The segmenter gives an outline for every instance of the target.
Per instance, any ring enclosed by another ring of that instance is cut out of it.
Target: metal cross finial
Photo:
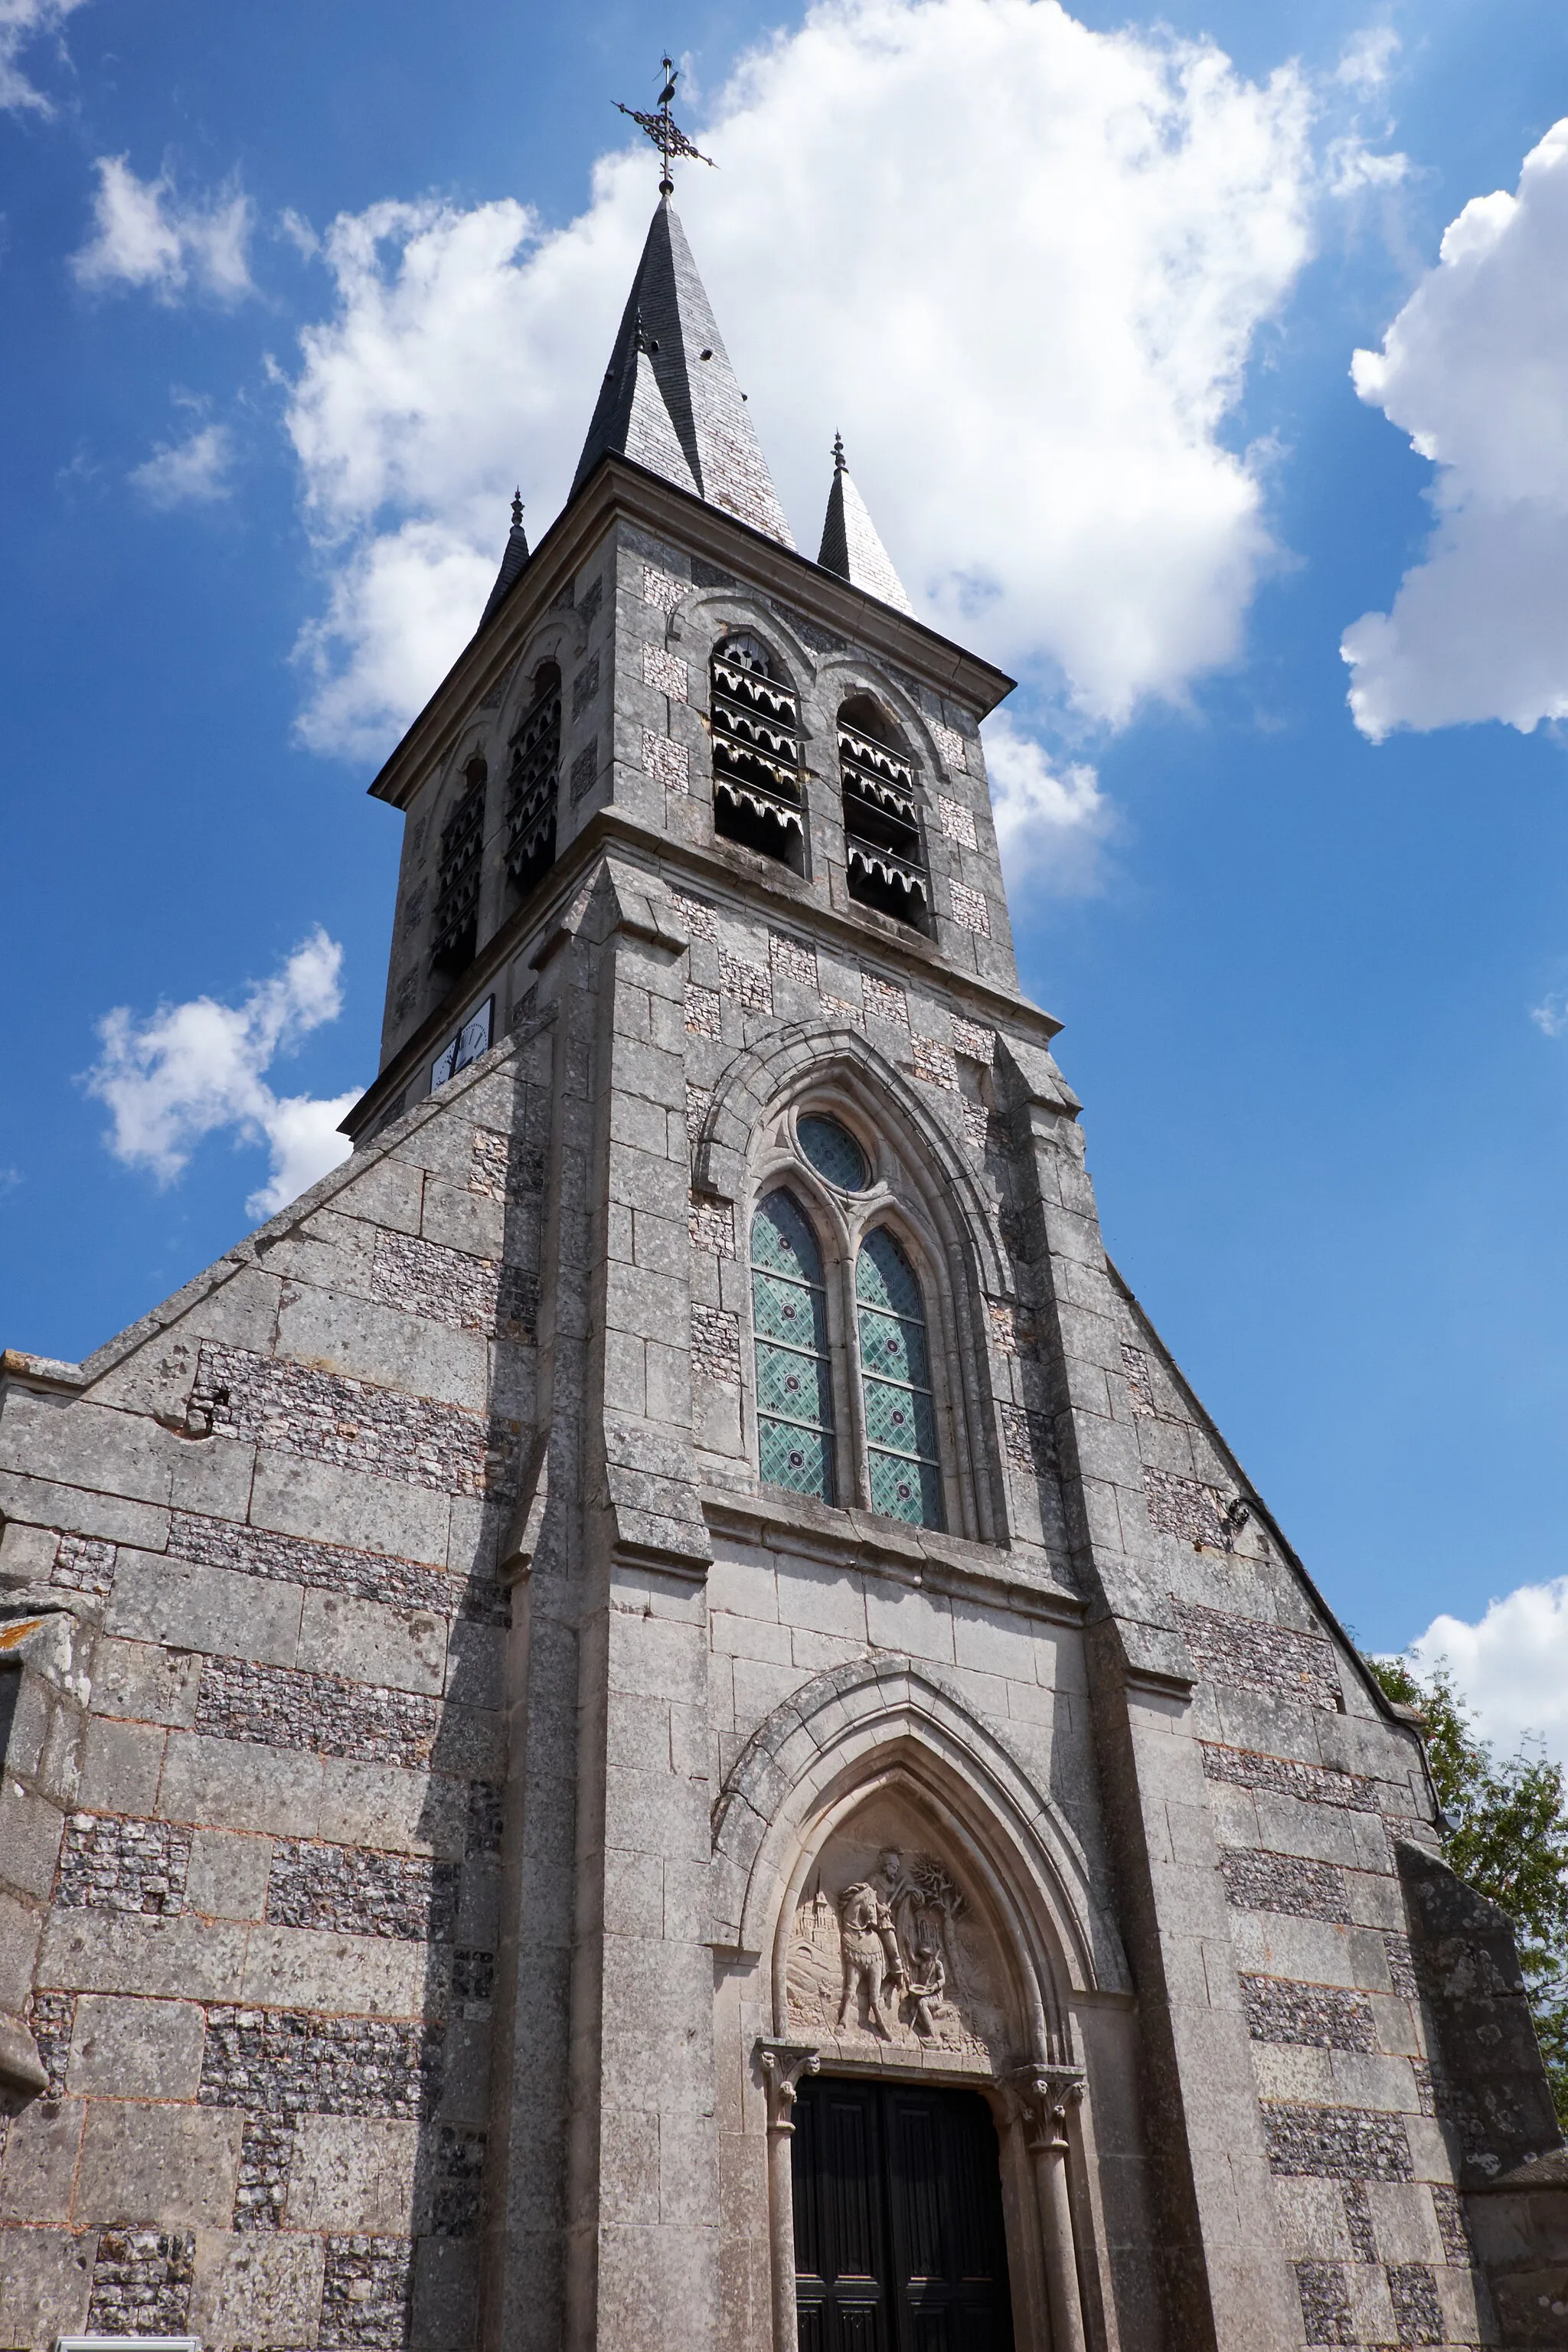
[[[669,110],[679,74],[668,54],[661,59],[664,79],[655,112],[639,111],[616,100],[616,108],[640,126],[660,152],[662,167],[659,189],[662,196],[673,194],[671,167],[674,157],[700,161],[714,168],[713,160],[702,154],[675,122]]]

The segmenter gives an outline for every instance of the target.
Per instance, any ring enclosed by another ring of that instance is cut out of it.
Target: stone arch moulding
[[[945,772],[945,765],[931,731],[930,720],[917,700],[892,675],[853,648],[821,656],[816,667],[818,689],[832,695],[835,711],[858,693],[884,705],[924,768],[920,796],[929,803],[931,792]]]
[[[1015,1290],[984,1196],[961,1155],[905,1074],[855,1029],[809,1022],[786,1029],[763,1050],[744,1049],[722,1071],[693,1142],[693,1188],[721,1199],[738,1201],[745,1192],[752,1141],[763,1119],[805,1086],[839,1076],[873,1090],[873,1105],[888,1105],[958,1205],[958,1227],[973,1258],[973,1271],[980,1292],[994,1299],[1012,1299]]]
[[[742,633],[753,634],[785,664],[784,682],[801,696],[815,677],[816,661],[795,630],[773,606],[737,583],[733,586],[691,590],[670,616],[667,635],[677,641],[689,632],[702,635],[709,644],[705,660],[726,636]]]
[[[1016,1973],[1022,2063],[1072,2063],[1067,2005],[1077,1996],[1129,1995],[1131,1982],[1117,1931],[1094,1894],[1085,1856],[1070,1828],[995,1732],[980,1723],[948,1678],[924,1662],[891,1654],[825,1671],[784,1702],[758,1727],[724,1783],[713,1811],[713,1942],[717,1948],[773,1967],[770,2003],[775,2033],[788,2034],[784,1974],[795,1906],[816,1855],[837,1829],[880,1792],[911,1797],[935,1817],[960,1872],[983,1897]]]

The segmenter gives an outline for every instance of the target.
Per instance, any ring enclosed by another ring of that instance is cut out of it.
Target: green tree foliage
[[[1562,1767],[1526,1748],[1501,1761],[1474,1729],[1473,1718],[1445,1664],[1422,1678],[1404,1660],[1371,1658],[1368,1664],[1388,1697],[1415,1710],[1426,1739],[1435,1788],[1447,1823],[1443,1838],[1445,1857],[1456,1873],[1505,1910],[1514,1921],[1520,1957],[1560,2122],[1568,2134],[1568,1796]]]

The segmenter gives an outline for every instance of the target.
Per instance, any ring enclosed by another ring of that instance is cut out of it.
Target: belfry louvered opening
[[[798,698],[781,677],[766,647],[756,637],[740,633],[722,641],[710,662],[710,710],[715,831],[805,873],[806,844]]]
[[[475,952],[485,822],[488,768],[483,758],[474,757],[464,770],[464,790],[440,834],[437,873],[437,898],[434,919],[431,961],[433,970],[456,974],[471,961]]]
[[[893,725],[868,697],[856,697],[841,706],[837,726],[848,889],[853,898],[923,929],[930,927],[930,890],[917,810],[915,773],[911,756],[896,742]]]
[[[547,660],[536,672],[531,701],[510,740],[506,813],[506,863],[509,880],[517,891],[526,894],[554,862],[556,852],[557,799],[562,733],[562,677],[556,663]]]

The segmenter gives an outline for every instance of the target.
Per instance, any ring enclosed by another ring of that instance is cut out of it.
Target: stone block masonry
[[[521,1268],[401,1234],[382,1233],[377,1239],[372,1271],[372,1297],[379,1303],[424,1319],[481,1334],[532,1339],[537,1280]]]
[[[210,1342],[203,1342],[192,1402],[193,1414],[208,1418],[213,1432],[252,1440],[265,1450],[316,1460],[448,1494],[472,1496],[504,1490],[516,1425],[492,1418],[489,1423],[460,1407]]]
[[[1378,1809],[1373,1784],[1364,1778],[1338,1769],[1205,1741],[1201,1745],[1204,1772],[1208,1779],[1355,1811],[1374,1811]]]
[[[183,1513],[172,1517],[168,1549],[174,1559],[398,1606],[418,1608],[448,1616],[458,1611],[495,1622],[498,1607],[504,1613],[504,1595],[493,1580],[475,1580],[466,1583],[447,1573],[416,1563]]]
[[[1157,1533],[1173,1536],[1184,1541],[1218,1549],[1227,1549],[1227,1538],[1216,1491],[1196,1480],[1145,1464],[1143,1474],[1150,1521]]]

